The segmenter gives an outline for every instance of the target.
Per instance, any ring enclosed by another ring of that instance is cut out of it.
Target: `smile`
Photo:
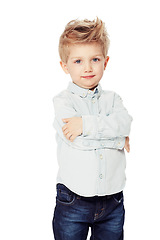
[[[82,76],[82,78],[89,79],[93,78],[95,75],[91,75],[87,76]]]

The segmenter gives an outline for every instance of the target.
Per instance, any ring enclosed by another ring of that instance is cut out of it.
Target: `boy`
[[[55,240],[86,240],[89,227],[91,227],[91,239],[102,240],[119,240],[123,239],[124,210],[123,199],[123,190],[125,183],[125,158],[124,147],[128,153],[130,151],[129,138],[130,127],[132,119],[123,105],[120,97],[116,93],[109,91],[103,91],[99,83],[109,60],[108,54],[109,39],[103,22],[98,18],[92,21],[86,20],[81,21],[77,20],[69,22],[60,38],[59,47],[59,51],[61,60],[60,64],[65,73],[70,74],[72,80],[69,84],[67,90],[63,91],[54,98],[55,119],[54,126],[57,132],[56,137],[58,146],[57,153],[59,168],[57,179],[57,190],[56,205],[53,220],[53,229]]]

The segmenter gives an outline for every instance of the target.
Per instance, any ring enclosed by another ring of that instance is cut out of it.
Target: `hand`
[[[129,154],[130,151],[130,146],[129,141],[129,137],[126,137],[125,140],[125,146],[124,147]]]
[[[83,130],[83,122],[81,117],[74,117],[70,118],[62,119],[63,122],[66,123],[62,128],[63,133],[66,138],[72,142],[73,142],[76,137],[82,134]]]

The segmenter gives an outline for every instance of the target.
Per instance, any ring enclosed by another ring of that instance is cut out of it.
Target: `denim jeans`
[[[67,187],[62,184],[57,184],[57,190],[56,205],[55,209],[52,223],[55,240],[86,240],[87,238],[89,227],[91,227],[91,235],[90,240],[123,240],[123,232],[124,218],[125,212],[123,202],[123,192],[121,192],[111,195],[104,196],[84,197],[78,195],[69,190]]]

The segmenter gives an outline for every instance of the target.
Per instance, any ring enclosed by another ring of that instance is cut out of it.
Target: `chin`
[[[98,84],[99,83],[95,83],[95,84],[87,86],[89,87],[87,88],[91,89],[95,88]]]

